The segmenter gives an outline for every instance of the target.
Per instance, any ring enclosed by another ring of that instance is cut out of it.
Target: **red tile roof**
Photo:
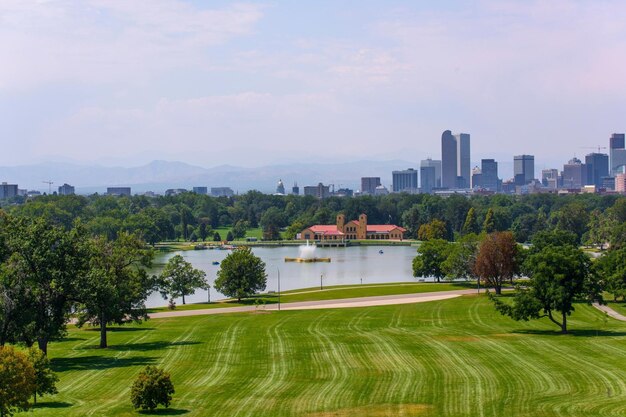
[[[397,229],[401,231],[401,232],[405,232],[407,230],[403,228],[395,225],[367,225],[367,232],[378,233],[389,233]]]
[[[338,230],[336,225],[315,225],[308,228],[314,233],[328,235],[343,235],[343,232],[342,232]]]

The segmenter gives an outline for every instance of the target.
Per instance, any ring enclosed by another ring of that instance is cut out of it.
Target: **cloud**
[[[55,82],[109,83],[116,82],[133,82],[164,71],[191,66],[211,66],[208,48],[225,43],[234,38],[250,34],[263,14],[264,6],[248,4],[236,4],[220,9],[200,9],[177,0],[139,0],[127,1],[115,0],[57,1],[6,0],[0,4],[0,69],[0,90],[33,88]]]

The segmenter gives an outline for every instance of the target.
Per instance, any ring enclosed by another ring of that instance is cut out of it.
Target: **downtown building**
[[[418,171],[412,168],[410,168],[406,170],[396,171],[392,171],[392,191],[395,193],[403,192],[412,193],[419,193],[418,180]]]
[[[360,192],[364,195],[374,195],[377,187],[381,185],[381,181],[380,177],[361,177],[361,188]]]
[[[611,135],[609,142],[610,173],[611,176],[626,172],[626,151],[625,147],[626,141],[624,133],[615,133]]]
[[[420,182],[420,191],[423,193],[432,193],[434,189],[442,188],[441,182],[442,162],[439,160],[433,160],[430,158],[425,159],[420,162],[420,170],[419,174]]]
[[[470,135],[465,133],[454,135],[449,129],[443,132],[441,140],[442,158],[441,179],[443,188],[454,189],[462,189],[470,187],[471,177],[470,145]]]
[[[532,182],[535,178],[535,172],[534,155],[518,155],[514,157],[514,181],[516,186],[520,186],[528,184]]]

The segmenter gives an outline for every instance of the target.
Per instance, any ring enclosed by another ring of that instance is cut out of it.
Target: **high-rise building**
[[[551,189],[557,189],[559,186],[559,174],[557,169],[542,169],[542,183],[544,187]]]
[[[112,196],[125,196],[130,197],[131,193],[131,188],[129,187],[108,187],[107,189],[107,193],[105,194]]]
[[[610,175],[616,175],[614,174],[625,172],[626,162],[626,154],[625,143],[626,141],[624,133],[615,133],[611,135],[610,140],[609,154],[610,158]]]
[[[534,155],[518,155],[514,157],[514,179],[516,185],[524,185],[532,182],[535,177],[534,172]]]
[[[597,153],[592,153],[585,156],[585,163],[587,166],[587,184],[584,185],[594,185],[598,188],[602,187],[603,178],[609,176],[609,155],[605,154]]]
[[[436,186],[436,168],[433,166],[420,166],[420,192],[430,194]]]
[[[299,187],[297,183],[298,182],[294,182],[294,186],[292,188],[292,194],[295,195],[299,195],[300,191]]]
[[[192,188],[193,192],[200,195],[207,195],[208,193],[208,187],[204,186],[197,186]]]
[[[285,189],[284,185],[281,178],[280,180],[279,178],[279,182],[277,183],[276,192],[278,194],[284,195],[285,193]]]
[[[500,191],[501,186],[501,182],[498,176],[498,163],[493,159],[481,159],[481,187],[487,190],[491,191],[496,192]]]
[[[449,188],[466,188],[470,186],[471,174],[470,143],[470,135],[463,133],[456,135],[452,135],[451,131],[447,130],[442,133],[442,187]]]
[[[410,168],[409,169],[400,171],[392,171],[392,188],[393,192],[399,192],[418,193],[418,174],[416,169]]]
[[[304,196],[313,196],[320,199],[328,198],[330,195],[330,187],[326,186],[319,182],[317,186],[304,186]]]
[[[64,185],[58,187],[58,194],[61,195],[74,195],[75,193],[75,187],[72,186],[66,183],[62,184]]]
[[[615,177],[615,191],[618,192],[622,193],[626,193],[626,173],[620,173],[622,174],[617,174]]]
[[[229,187],[211,187],[210,190],[211,196],[216,197],[230,197],[234,196],[234,191]]]
[[[9,184],[6,182],[2,182],[0,185],[0,199],[4,199],[13,198],[17,196],[18,194],[18,185],[14,184]]]
[[[381,185],[381,182],[380,177],[362,177],[361,180],[361,194],[370,195],[374,195],[377,186]]]
[[[425,168],[429,167],[433,167],[435,171],[435,175],[434,180],[435,182],[433,188],[442,188],[442,160],[434,160],[430,158],[426,159],[421,161],[420,164],[420,168],[425,167]],[[421,171],[420,174],[421,176]]]
[[[480,167],[477,166],[472,169],[472,171],[471,188],[475,189],[477,188],[481,189],[483,185],[482,177],[482,171]]]
[[[562,184],[563,188],[574,189],[578,189],[582,187],[587,184],[587,169],[586,165],[582,163],[582,161],[575,157],[574,157],[565,164],[561,175],[562,179]]]

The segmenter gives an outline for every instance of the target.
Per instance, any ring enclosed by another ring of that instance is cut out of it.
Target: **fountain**
[[[316,247],[315,245],[310,245],[308,239],[306,245],[299,245],[299,257],[293,258],[286,257],[284,262],[297,262],[301,263],[320,262],[329,262],[332,260],[329,258],[321,258],[315,257]]]

